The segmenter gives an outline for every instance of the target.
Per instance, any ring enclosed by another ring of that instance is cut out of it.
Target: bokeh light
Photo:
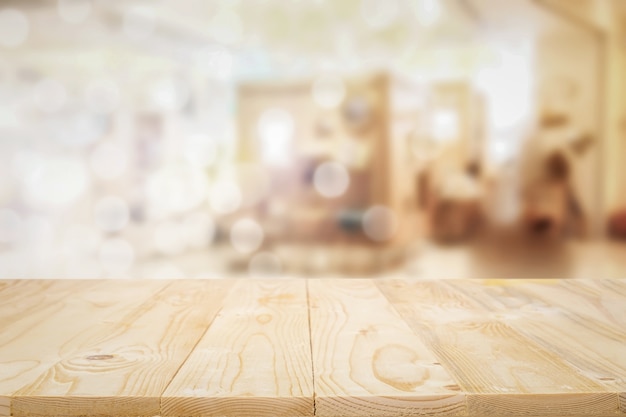
[[[363,218],[363,231],[370,239],[376,242],[381,242],[386,241],[392,238],[396,232],[397,228],[397,218],[394,212],[390,208],[383,206],[373,206],[366,211]]]
[[[233,247],[236,251],[242,254],[248,254],[253,252],[260,248],[264,238],[264,233],[262,227],[254,220],[250,218],[244,218],[236,221],[231,228],[230,233],[230,240]]]
[[[442,142],[451,141],[459,137],[460,127],[457,113],[450,109],[438,109],[432,116],[432,130],[433,138]]]
[[[618,99],[626,64],[619,44],[602,51],[600,40],[577,22],[556,16],[555,0],[515,2],[514,7],[501,1],[387,0],[240,0],[190,1],[14,0],[0,4],[0,166],[5,168],[0,177],[0,277],[135,277],[156,278],[309,275],[379,274],[405,259],[412,275],[423,276],[429,268],[411,250],[424,241],[426,249],[446,250],[451,242],[467,243],[466,265],[475,265],[473,251],[506,226],[517,233],[542,216],[551,217],[560,243],[571,236],[601,238],[626,206],[621,167],[620,115],[626,114],[626,100]],[[615,1],[589,0],[589,19],[612,16],[615,26],[597,22],[608,40],[620,38],[626,10]],[[537,180],[545,174],[545,152],[557,150],[565,154],[572,176],[558,185]]]
[[[323,196],[329,198],[333,198],[338,197],[345,193],[348,188],[350,181],[349,173],[343,165],[336,162],[326,162],[319,165],[316,169],[314,175],[314,185],[317,192]]]
[[[71,156],[49,156],[46,158],[42,158],[38,167],[30,173],[27,177],[23,178],[24,183],[23,192],[27,201],[34,206],[46,208],[58,208],[69,205],[74,202],[83,194],[90,182],[90,179],[84,161],[79,158]]]
[[[195,208],[205,200],[208,187],[208,180],[203,171],[189,165],[178,164],[174,164],[161,169],[152,174],[148,180],[147,185],[147,194],[154,217],[159,218],[175,213],[180,213]]]
[[[166,111],[179,111],[186,105],[189,100],[190,95],[189,86],[182,80],[174,78],[162,78],[154,82],[151,91],[151,97],[154,104],[158,109]]]
[[[265,163],[276,165],[283,165],[288,163],[290,159],[290,148],[295,130],[295,123],[293,117],[287,110],[280,108],[271,108],[263,112],[260,117],[258,123],[258,132],[261,143],[261,149]]]
[[[21,11],[7,8],[5,9],[0,9],[0,44],[1,46],[13,48],[18,46],[25,42],[29,33],[29,22],[26,16]]]

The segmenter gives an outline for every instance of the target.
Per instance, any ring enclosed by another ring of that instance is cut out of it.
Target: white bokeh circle
[[[388,207],[378,205],[369,208],[365,213],[363,217],[363,230],[367,237],[374,241],[379,242],[385,241],[391,239],[397,231],[397,219],[395,213]]]
[[[264,233],[262,228],[255,220],[248,218],[243,218],[235,222],[231,228],[230,233],[230,240],[233,247],[236,251],[242,254],[248,254],[257,250],[262,244],[264,237]]]
[[[335,162],[324,162],[317,167],[314,173],[314,186],[317,192],[323,196],[329,198],[334,198],[340,196],[345,193],[348,188],[350,181],[348,170],[342,164]]]

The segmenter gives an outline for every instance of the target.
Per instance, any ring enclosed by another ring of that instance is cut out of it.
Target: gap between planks
[[[568,414],[568,417],[609,417],[607,416],[615,417],[619,413],[626,414],[626,393],[610,392],[596,392],[598,401],[601,406],[599,410],[604,408],[605,412],[596,413],[592,413],[593,409],[586,408],[587,413],[580,414],[576,413]],[[457,394],[463,396],[464,406],[457,415],[494,415],[493,410],[500,409],[504,414],[511,417],[520,416],[524,413],[519,413],[519,409],[516,405],[512,408],[518,410],[517,412],[501,408],[503,403],[498,404],[494,407],[488,404],[487,409],[481,410],[477,405],[476,400],[484,401],[490,394],[483,395],[474,393],[468,393],[466,388]],[[311,357],[310,363],[311,381],[313,388],[312,394],[313,406],[313,415],[318,417],[317,402],[316,404],[317,390],[315,383],[317,378],[315,362],[313,357],[314,353],[314,341],[313,333],[311,296],[309,288],[310,280],[306,280],[305,286],[309,348]],[[380,294],[397,313],[400,320],[405,324],[410,327],[413,334],[420,339],[424,341],[424,337],[419,328],[415,327],[414,319],[407,320],[406,312],[403,314],[399,303],[389,298],[389,294],[380,289],[381,283],[374,280],[367,280],[374,284]],[[159,403],[160,407],[161,415],[165,417],[162,404],[163,394],[170,386],[190,357],[194,353],[200,342],[205,336],[215,321],[216,316],[209,322],[201,335],[177,368],[161,394]],[[524,401],[529,400],[537,395],[531,394],[518,395],[517,394],[496,394],[502,398],[506,397],[513,402],[517,399]],[[436,349],[434,349],[427,343],[428,348],[435,357],[439,359],[445,369],[457,380],[458,376],[447,367]],[[0,397],[0,416],[4,416],[9,415],[9,409],[8,398],[4,398]],[[606,413],[606,406],[607,402],[604,394],[608,395],[612,398],[609,402],[617,399],[616,411],[611,413]],[[559,394],[538,394],[551,402],[559,399]],[[455,285],[460,285],[456,282],[450,282],[441,285],[453,289]],[[324,412],[323,417],[344,417],[343,413],[336,416]],[[472,407],[468,405],[468,395],[472,397],[474,406]],[[554,412],[553,407],[547,406],[546,411]],[[330,282],[330,280],[311,280],[311,282],[318,282],[323,281]],[[538,417],[544,416],[549,414],[539,412]],[[462,294],[462,298],[466,299],[464,302],[468,302],[466,294]],[[571,401],[566,401],[565,406],[571,405]],[[533,414],[524,415],[524,417],[533,417]],[[546,346],[540,347],[546,350]],[[31,414],[31,416],[36,416],[36,414]],[[50,417],[53,415],[48,415],[45,417]],[[61,416],[59,413],[55,416]]]
[[[316,400],[315,377],[315,372],[313,360],[313,349],[311,321],[311,308],[310,301],[309,282],[308,278],[305,283],[307,306],[308,327],[309,333],[309,343],[311,359],[312,388],[313,390],[313,416],[317,416]]]

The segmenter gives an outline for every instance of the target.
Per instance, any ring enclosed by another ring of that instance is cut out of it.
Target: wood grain
[[[267,281],[248,280],[240,282],[228,296],[220,313],[164,393],[162,401],[162,416],[216,416],[243,417],[286,416],[292,417],[313,415],[313,387],[307,305],[306,284],[304,280],[289,280]]]
[[[414,330],[425,336],[428,345],[439,357],[467,394],[467,406],[469,415],[493,416],[542,415],[612,414],[617,412],[617,396],[595,381],[580,374],[555,352],[546,349],[517,331],[500,318],[494,316],[485,304],[482,296],[471,297],[457,290],[455,282],[421,282],[416,284],[404,281],[381,281],[379,286]],[[449,314],[444,308],[436,315],[438,301],[447,306],[453,305],[458,307]],[[428,299],[427,294],[436,294],[438,300]]]
[[[59,359],[48,369],[13,395],[12,410],[14,416],[38,415],[43,416],[113,415],[152,416],[160,413],[160,398],[161,394],[221,306],[223,295],[231,284],[227,281],[175,281],[171,283],[161,283],[157,281],[142,281],[137,283],[136,291],[121,291],[123,284],[102,282],[101,292],[109,285],[116,294],[97,295],[104,304],[123,305],[103,320],[94,320],[94,308],[75,308],[65,323],[47,327],[49,331],[71,327],[76,323],[85,330],[75,337],[67,337],[57,354]]]
[[[71,295],[78,300],[98,284],[94,281],[15,280],[17,281],[2,281],[3,285],[0,294],[0,415],[10,415],[11,396],[20,388],[51,364],[54,359],[53,353],[70,336],[81,330],[65,326],[72,317],[72,313],[67,314],[67,307],[81,301],[61,301]],[[55,319],[65,327],[61,329],[54,329]],[[45,338],[46,343],[41,343],[41,338]]]
[[[626,304],[622,296],[615,293],[615,283],[607,281],[578,280],[576,281],[518,281],[504,282],[499,285],[488,285],[480,281],[470,281],[456,282],[454,286],[456,290],[477,298],[498,317],[508,325],[549,352],[554,353],[571,366],[579,373],[605,387],[607,391],[621,393],[622,399],[626,388]]]
[[[316,398],[316,414],[320,416],[343,416],[450,415],[461,415],[464,411],[464,396],[458,392],[459,388],[436,358],[398,315],[371,280],[309,280],[309,289],[311,308],[311,333],[313,344],[313,358]]]
[[[458,291],[478,297],[500,320],[549,351],[556,354],[582,374],[611,390],[626,391],[626,327],[623,327],[626,316],[626,306],[621,303],[625,313],[620,321],[612,314],[607,314],[606,310],[599,314],[599,309],[590,311],[586,303],[574,303],[570,294],[576,294],[580,284],[570,282],[541,284],[524,282],[499,286],[487,286],[478,281],[456,283],[455,287]],[[609,294],[594,294],[588,289],[585,293],[586,298],[593,298],[593,305],[604,306]],[[559,301],[550,304],[546,301],[551,298]]]
[[[455,415],[469,417],[626,417],[626,280],[463,280],[423,281],[350,279],[314,280],[107,281],[0,281],[0,417],[154,416],[171,417],[370,417]]]

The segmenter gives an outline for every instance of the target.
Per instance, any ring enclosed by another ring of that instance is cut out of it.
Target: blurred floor
[[[340,251],[327,246],[289,246],[288,253],[281,248],[274,249],[282,261],[279,272],[258,270],[254,271],[260,276],[332,277],[342,275],[354,277],[401,277],[423,279],[537,278],[601,278],[626,279],[626,243],[603,240],[593,241],[541,242],[490,236],[470,245],[441,245],[430,242],[418,243],[408,258],[394,266],[393,254],[371,255],[358,248],[344,248]],[[215,248],[209,257],[206,252],[189,253],[164,262],[158,259],[146,260],[142,268],[145,278],[176,278],[177,274],[192,278],[250,277],[249,260],[242,258],[226,246]],[[389,261],[390,267],[385,273],[373,273],[367,269],[369,264]],[[340,261],[345,271],[341,274],[333,268]]]
[[[588,278],[596,279],[605,278],[626,278],[626,244],[617,242],[603,241],[573,241],[549,244],[529,241],[506,244],[486,241],[473,246],[448,246],[426,245],[418,256],[408,264],[405,271],[398,271],[393,275],[401,275],[406,272],[410,276],[429,279],[450,278]]]

